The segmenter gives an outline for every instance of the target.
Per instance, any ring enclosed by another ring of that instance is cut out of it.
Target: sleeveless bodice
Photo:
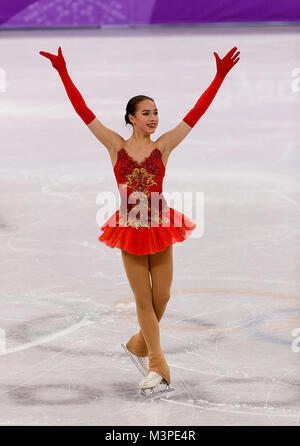
[[[124,147],[117,152],[117,161],[114,167],[114,172],[118,185],[121,198],[121,204],[120,213],[122,210],[122,215],[120,215],[119,223],[126,226],[133,225],[138,229],[150,228],[154,223],[159,224],[163,221],[167,222],[161,213],[168,210],[167,204],[163,196],[162,191],[163,181],[165,173],[165,167],[162,160],[162,152],[157,148],[153,149],[149,156],[139,163],[130,156]]]

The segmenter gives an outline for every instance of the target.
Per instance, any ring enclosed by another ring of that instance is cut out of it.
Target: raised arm
[[[241,53],[239,52],[234,54],[238,47],[233,47],[222,60],[216,52],[213,53],[216,59],[217,72],[213,80],[209,86],[200,97],[195,105],[175,128],[162,135],[159,139],[169,152],[175,148],[191,130],[206,111],[213,100],[224,79],[233,66],[238,62],[239,58],[236,57]]]
[[[64,85],[67,94],[76,112],[81,118],[97,138],[108,150],[113,157],[116,149],[123,142],[123,138],[115,132],[106,127],[97,119],[95,115],[87,106],[82,96],[72,81],[68,73],[65,60],[62,53],[61,47],[59,47],[57,55],[42,51],[38,52],[51,61],[53,67],[57,70]]]

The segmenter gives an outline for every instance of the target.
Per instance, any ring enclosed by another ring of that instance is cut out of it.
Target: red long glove
[[[67,71],[66,64],[64,57],[63,58],[61,47],[59,47],[58,51],[58,55],[51,54],[47,52],[41,51],[39,53],[50,60],[53,66],[58,72],[61,78],[68,96],[74,108],[77,113],[83,120],[87,125],[97,117],[94,114],[87,106],[83,98],[78,90],[73,83]]]
[[[236,46],[229,51],[223,59],[220,59],[217,53],[213,53],[216,59],[217,71],[214,79],[210,85],[207,89],[201,96],[195,105],[183,119],[190,127],[194,127],[200,118],[205,112],[211,103],[215,96],[225,77],[232,67],[238,62],[239,58],[236,58],[240,52],[237,53],[233,56],[237,48]]]

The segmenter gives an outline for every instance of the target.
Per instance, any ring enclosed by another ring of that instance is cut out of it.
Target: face
[[[137,108],[134,116],[130,115],[129,114],[129,118],[134,125],[135,129],[137,127],[141,130],[148,133],[154,133],[159,121],[158,115],[158,111],[156,105],[153,101],[147,99],[140,102],[137,106]],[[149,124],[154,124],[154,126],[150,128]]]

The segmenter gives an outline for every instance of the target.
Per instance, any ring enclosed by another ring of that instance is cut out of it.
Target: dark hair
[[[151,98],[147,96],[143,95],[139,95],[130,99],[127,104],[126,109],[125,120],[126,124],[124,125],[131,124],[133,127],[133,125],[129,119],[128,115],[130,114],[133,115],[135,114],[137,105],[142,101],[146,99],[148,99],[154,102],[155,101]]]

